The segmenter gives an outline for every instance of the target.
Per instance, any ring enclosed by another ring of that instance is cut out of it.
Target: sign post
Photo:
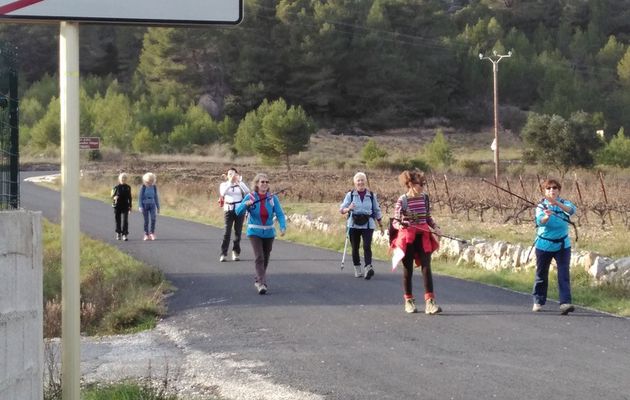
[[[80,400],[80,276],[79,218],[80,212],[79,175],[79,22],[115,24],[186,25],[239,24],[243,17],[243,0],[130,0],[0,0],[0,22],[11,22],[34,23],[49,22],[60,23],[60,57],[59,72],[60,78],[61,166],[62,186],[61,190],[62,262],[62,400]],[[92,143],[88,137],[87,146]]]

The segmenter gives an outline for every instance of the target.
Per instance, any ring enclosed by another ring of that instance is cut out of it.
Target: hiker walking
[[[252,186],[252,191],[246,195],[245,200],[236,205],[236,214],[240,216],[247,210],[249,214],[247,230],[246,234],[249,239],[253,249],[255,260],[255,269],[256,273],[255,282],[255,287],[259,294],[265,294],[268,290],[266,275],[273,243],[275,237],[274,216],[277,218],[280,229],[280,236],[284,236],[286,229],[286,219],[278,198],[275,194],[270,191],[269,180],[268,175],[259,172],[255,177]]]
[[[339,209],[342,215],[348,215],[346,226],[347,226],[347,234],[351,244],[353,264],[356,278],[364,277],[367,281],[374,276],[374,269],[372,265],[372,237],[377,224],[382,232],[383,228],[382,221],[382,213],[375,193],[369,190],[367,186],[367,177],[365,173],[361,172],[357,172],[353,177],[353,181],[355,188],[347,193]],[[361,240],[363,240],[364,267],[362,270],[359,250]]]
[[[143,214],[144,226],[144,241],[156,239],[155,233],[156,219],[160,211],[160,205],[157,187],[156,184],[156,175],[150,172],[148,172],[143,175],[143,184],[140,189],[139,194],[139,211]]]
[[[128,176],[126,173],[121,173],[118,177],[118,184],[112,188],[112,207],[114,208],[115,224],[116,239],[127,241],[129,232],[128,229],[128,216],[132,209],[132,195],[130,186],[127,184]]]
[[[559,197],[562,185],[555,179],[547,179],[542,183],[546,193],[536,210],[537,237],[535,242],[536,270],[533,291],[534,304],[532,309],[535,313],[541,311],[547,300],[548,280],[549,269],[552,259],[556,259],[560,307],[560,312],[563,316],[575,310],[571,303],[570,272],[571,245],[569,235],[570,216],[576,212],[576,206],[568,200]]]
[[[440,230],[431,216],[430,211],[429,197],[423,190],[426,184],[426,179],[422,171],[404,171],[398,177],[400,184],[407,189],[406,193],[399,197],[396,203],[394,216],[392,224],[397,234],[390,244],[393,253],[392,264],[394,269],[401,260],[404,267],[403,276],[404,304],[406,313],[417,313],[415,298],[412,291],[412,279],[414,267],[414,262],[421,267],[424,287],[425,314],[436,314],[442,311],[441,307],[436,304],[435,299],[431,267],[431,253],[440,246],[432,233],[442,234]]]
[[[220,197],[224,213],[224,234],[221,249],[220,262],[224,262],[227,257],[231,236],[232,228],[234,228],[234,239],[232,247],[232,260],[237,262],[240,258],[241,249],[240,245],[242,229],[245,215],[236,215],[235,206],[241,202],[250,191],[238,173],[237,169],[232,167],[228,169],[226,176],[226,181],[221,183],[219,189]]]

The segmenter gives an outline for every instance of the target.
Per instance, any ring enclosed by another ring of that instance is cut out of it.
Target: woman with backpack
[[[274,217],[277,219],[280,230],[280,236],[284,235],[286,231],[286,218],[277,195],[271,192],[269,179],[267,175],[263,173],[258,173],[255,177],[252,183],[252,191],[236,207],[236,211],[237,215],[244,215],[247,210],[249,215],[248,219],[247,236],[250,240],[253,249],[255,260],[255,267],[256,275],[254,284],[258,294],[263,295],[267,293],[268,289],[266,275],[274,240],[276,234],[276,230],[274,226]]]
[[[224,235],[221,248],[220,262],[224,262],[227,257],[231,236],[232,228],[234,228],[234,239],[232,247],[232,260],[237,262],[240,258],[241,249],[240,245],[242,229],[245,215],[236,215],[235,206],[242,202],[246,194],[250,192],[236,169],[232,167],[228,169],[225,181],[221,183],[219,188],[220,198],[220,203],[224,211]]]
[[[144,241],[156,239],[155,234],[156,218],[160,211],[160,206],[155,174],[149,172],[143,175],[143,184],[140,189],[139,194],[139,211],[143,214],[144,224]]]
[[[401,260],[404,266],[403,277],[404,303],[406,313],[417,313],[416,303],[412,291],[412,281],[414,262],[421,267],[423,278],[424,287],[425,313],[432,315],[442,312],[441,307],[436,304],[435,299],[431,269],[431,253],[437,249],[439,245],[432,232],[442,234],[431,215],[428,195],[422,191],[426,184],[426,179],[422,171],[405,171],[399,175],[399,183],[408,190],[396,202],[392,227],[398,231],[396,237],[391,243],[393,254],[392,262],[394,269]]]
[[[347,193],[339,209],[342,215],[348,215],[347,222],[347,233],[351,244],[353,265],[354,265],[355,277],[359,278],[363,277],[367,280],[371,279],[374,275],[374,270],[372,264],[372,251],[371,247],[373,234],[377,224],[382,232],[383,230],[381,210],[375,193],[367,189],[367,177],[365,173],[361,172],[357,172],[353,177],[353,181],[355,188]],[[361,240],[363,240],[364,262],[364,267],[362,270],[359,249]]]

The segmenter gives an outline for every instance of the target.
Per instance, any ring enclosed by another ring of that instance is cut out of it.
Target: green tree
[[[120,92],[118,82],[114,80],[107,89],[104,98],[97,94],[92,102],[91,112],[93,116],[93,132],[102,138],[105,144],[119,149],[123,151],[130,150],[132,147],[133,134],[136,129],[136,125],[132,110],[131,102],[127,96]]]
[[[307,148],[310,138],[315,129],[315,124],[300,106],[294,106],[288,107],[286,102],[282,98],[270,103],[265,100],[258,109],[247,114],[239,126],[235,144],[239,151],[257,153],[264,162],[272,164],[283,162],[290,171],[290,156],[298,153]]]
[[[379,146],[373,139],[369,139],[366,144],[363,148],[361,152],[363,160],[368,163],[373,161],[377,159],[384,159],[388,155],[387,151]]]
[[[47,111],[43,117],[38,122],[34,124],[30,132],[31,138],[31,144],[36,148],[43,149],[51,145],[58,147],[60,143],[60,101],[54,97],[53,98],[48,105]]]
[[[424,147],[424,157],[432,167],[439,166],[447,168],[452,165],[455,161],[450,144],[446,138],[442,129],[438,129],[436,134],[432,141]]]
[[[601,123],[599,115],[590,115],[581,111],[572,114],[568,120],[558,115],[543,115],[531,113],[522,133],[526,146],[525,157],[526,161],[534,161],[554,168],[563,176],[572,168],[578,167],[589,168],[594,165],[594,155],[602,145],[600,138],[595,134]]]
[[[140,153],[156,153],[160,151],[162,143],[160,139],[152,134],[146,127],[142,127],[138,133],[134,137],[132,142],[132,146],[134,150]]]
[[[618,166],[624,168],[630,167],[630,139],[625,136],[623,127],[618,132],[597,155],[597,161],[602,164]]]

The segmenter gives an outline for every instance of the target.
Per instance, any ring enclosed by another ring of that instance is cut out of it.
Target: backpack
[[[220,208],[223,208],[225,204],[225,201],[224,196],[219,196],[219,198],[217,202]],[[244,199],[245,193],[241,187],[239,183],[239,185],[233,185],[229,187],[234,187],[234,186],[238,187],[241,192],[242,196],[242,199]],[[233,203],[229,203],[227,204],[233,205],[241,202],[242,200],[241,201]]]
[[[388,231],[389,243],[391,247],[392,242],[396,239],[399,230],[395,228],[393,224],[394,218],[390,217],[388,227]],[[407,211],[407,203],[408,199],[407,194],[402,194],[402,204],[401,211]],[[427,210],[427,214],[431,213],[430,212],[430,204],[428,196],[426,193],[423,193],[424,198]]]
[[[118,198],[115,198],[113,197],[118,196],[118,185],[114,185],[111,190],[112,206],[113,207],[115,208],[117,203]]]

